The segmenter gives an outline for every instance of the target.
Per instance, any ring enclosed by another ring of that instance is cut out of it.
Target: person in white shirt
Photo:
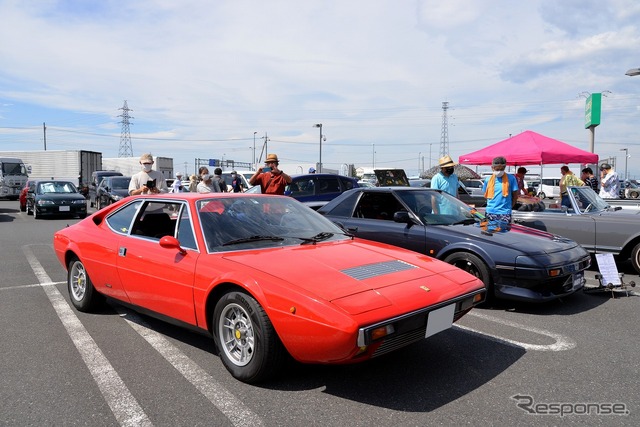
[[[176,175],[176,178],[173,183],[170,192],[175,193],[179,193],[184,191],[184,187],[182,183],[182,175],[179,171]]]
[[[619,194],[620,186],[618,174],[612,168],[610,164],[605,163],[600,166],[601,186],[599,194],[603,199],[619,199]]]
[[[166,193],[168,190],[165,180],[161,172],[151,169],[154,163],[153,156],[149,153],[141,155],[139,163],[141,164],[142,170],[132,176],[128,190],[130,195]]]

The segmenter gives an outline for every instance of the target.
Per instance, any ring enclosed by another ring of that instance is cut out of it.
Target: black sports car
[[[493,224],[487,221],[481,213],[442,191],[424,188],[399,187],[358,188],[348,191],[322,207],[318,211],[350,233],[361,238],[382,242],[406,248],[446,261],[475,275],[484,282],[489,294],[499,298],[528,301],[546,301],[569,295],[585,285],[584,272],[590,265],[590,257],[586,250],[572,240],[523,226],[501,223]]]
[[[128,189],[131,177],[126,176],[110,176],[103,178],[96,190],[96,206],[98,210],[124,198],[129,195]]]

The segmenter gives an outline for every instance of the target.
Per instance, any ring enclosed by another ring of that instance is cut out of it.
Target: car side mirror
[[[414,223],[411,217],[407,211],[398,211],[394,213],[393,218],[394,222],[403,223],[405,223],[411,225]]]
[[[186,255],[186,250],[184,249],[180,246],[180,242],[175,237],[171,236],[165,236],[161,238],[159,242],[160,246],[166,249],[174,249],[179,251],[182,255]]]

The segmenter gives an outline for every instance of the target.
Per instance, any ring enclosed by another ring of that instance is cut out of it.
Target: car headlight
[[[87,202],[84,200],[74,200],[73,199],[72,204],[79,205],[84,204]]]
[[[112,195],[112,197],[114,201],[118,201],[122,199],[124,197],[117,195]]]
[[[37,201],[37,205],[41,206],[50,205],[55,205],[55,203],[51,200],[44,199],[40,199]]]

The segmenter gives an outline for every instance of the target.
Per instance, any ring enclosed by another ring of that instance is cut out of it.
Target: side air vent
[[[417,268],[416,266],[400,261],[397,260],[393,261],[383,262],[372,264],[364,265],[343,270],[341,271],[345,274],[357,280],[363,280],[383,275],[407,270]]]

